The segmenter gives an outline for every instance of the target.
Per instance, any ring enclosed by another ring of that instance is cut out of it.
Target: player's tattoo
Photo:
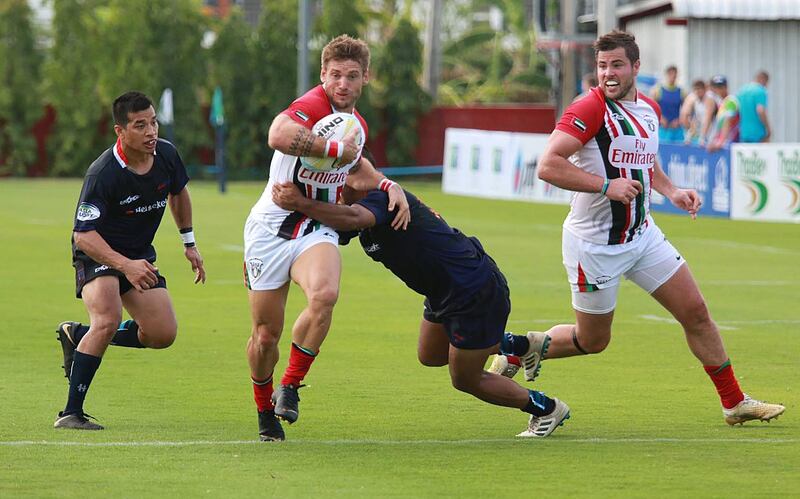
[[[295,136],[288,150],[288,154],[295,156],[306,156],[310,153],[315,137],[307,128],[301,128]]]

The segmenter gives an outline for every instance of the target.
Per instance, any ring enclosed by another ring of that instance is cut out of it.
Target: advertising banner
[[[712,153],[699,146],[678,144],[660,144],[658,155],[662,168],[674,184],[678,187],[695,189],[700,197],[702,204],[699,212],[699,216],[712,216],[729,217],[731,208],[730,173],[730,158],[729,151],[725,149]],[[656,211],[685,214],[686,212],[673,206],[670,201],[653,190],[651,201],[651,210]]]
[[[731,148],[732,176],[732,204],[731,217],[735,219],[800,223],[800,144],[734,144]]]
[[[445,134],[445,153],[443,169],[443,190],[448,193],[502,199],[511,199],[553,203],[568,203],[572,193],[555,187],[538,179],[536,172],[539,158],[549,136],[545,134],[535,134],[448,128]]]

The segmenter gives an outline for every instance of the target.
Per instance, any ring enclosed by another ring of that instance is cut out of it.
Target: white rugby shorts
[[[338,249],[338,243],[339,237],[336,231],[326,226],[322,226],[317,230],[305,236],[291,240],[284,239],[270,232],[266,222],[260,219],[259,215],[250,215],[247,219],[244,229],[244,267],[245,283],[249,289],[258,291],[278,289],[290,280],[290,271],[293,264],[302,253],[316,244],[327,243],[334,245]]]
[[[653,292],[675,274],[686,261],[667,239],[655,223],[651,223],[641,236],[628,243],[617,245],[598,245],[582,239],[565,229],[562,234],[562,256],[572,293],[572,305],[575,310],[592,314],[605,314],[614,310],[621,276],[624,276],[649,293]]]

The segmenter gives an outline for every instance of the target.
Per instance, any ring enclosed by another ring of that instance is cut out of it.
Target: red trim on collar
[[[121,145],[121,140],[119,137],[116,142],[115,146],[119,159],[121,159],[123,163],[124,163],[126,167],[128,166],[129,162],[125,154]]]

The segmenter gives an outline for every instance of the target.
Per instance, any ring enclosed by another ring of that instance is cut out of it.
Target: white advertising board
[[[747,220],[800,223],[800,144],[768,144],[735,144],[731,146],[732,187],[731,218]]]

